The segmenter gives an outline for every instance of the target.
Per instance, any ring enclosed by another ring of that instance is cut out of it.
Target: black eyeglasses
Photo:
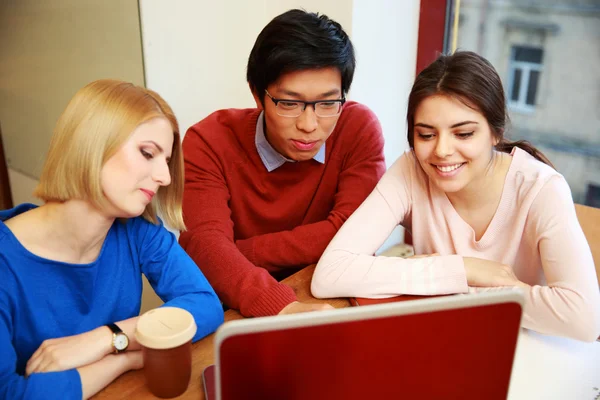
[[[268,97],[272,100],[276,107],[276,111],[278,115],[286,117],[297,117],[301,115],[308,105],[312,105],[315,111],[315,114],[320,117],[333,117],[338,115],[341,113],[342,107],[346,100],[345,98],[332,100],[306,101],[279,99],[272,97],[266,89],[265,92]]]

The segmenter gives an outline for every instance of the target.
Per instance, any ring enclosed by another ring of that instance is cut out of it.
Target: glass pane
[[[593,207],[600,208],[600,185],[597,186],[592,184],[588,186],[588,188],[586,198],[586,204]]]
[[[519,46],[514,46],[514,54],[513,56],[515,61],[529,62],[539,64],[543,63],[542,62],[543,51],[538,48]]]
[[[514,71],[513,78],[513,83],[511,91],[511,101],[517,102],[519,98],[520,89],[522,73],[522,70],[518,68],[517,67]]]
[[[600,81],[600,51],[600,5],[598,1],[559,0],[517,1],[464,0],[460,2],[457,48],[476,52],[493,64],[502,79],[508,100],[511,125],[509,140],[527,140],[546,155],[569,183],[574,200],[583,204],[598,204],[600,181],[600,133],[598,135],[600,99],[596,82]],[[589,73],[582,73],[582,66],[594,66]]]
[[[526,104],[531,105],[535,105],[535,100],[537,91],[538,83],[540,72],[538,71],[530,71],[529,80],[526,99]]]

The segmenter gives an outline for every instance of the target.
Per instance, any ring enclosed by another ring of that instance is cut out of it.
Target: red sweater
[[[185,164],[185,185],[183,213],[188,230],[181,233],[180,243],[201,269],[223,302],[246,316],[274,315],[296,299],[293,289],[277,281],[271,274],[290,272],[317,262],[328,244],[344,222],[371,192],[385,171],[381,126],[375,115],[365,106],[349,101],[345,106],[334,130],[326,142],[325,164],[312,160],[286,164],[268,173],[257,151],[255,143],[256,125],[260,109],[232,109],[217,111],[190,128],[183,141]]]

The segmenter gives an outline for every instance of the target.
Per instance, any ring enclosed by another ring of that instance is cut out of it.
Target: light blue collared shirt
[[[288,159],[276,151],[269,143],[266,138],[264,131],[264,111],[259,115],[256,126],[255,142],[258,153],[264,165],[269,173],[281,166],[286,162],[297,162],[294,160]],[[321,164],[325,164],[325,142],[313,158],[313,159]]]

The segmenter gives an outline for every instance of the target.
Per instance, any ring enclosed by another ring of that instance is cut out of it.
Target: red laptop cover
[[[216,400],[215,372],[215,365],[210,365],[204,369],[202,376],[203,378],[203,383],[205,395],[205,400]]]
[[[362,400],[367,399],[480,399],[495,400],[506,399],[521,317],[521,306],[516,303],[504,303],[346,322],[242,334],[225,338],[220,347],[221,388],[223,400],[262,399]]]

